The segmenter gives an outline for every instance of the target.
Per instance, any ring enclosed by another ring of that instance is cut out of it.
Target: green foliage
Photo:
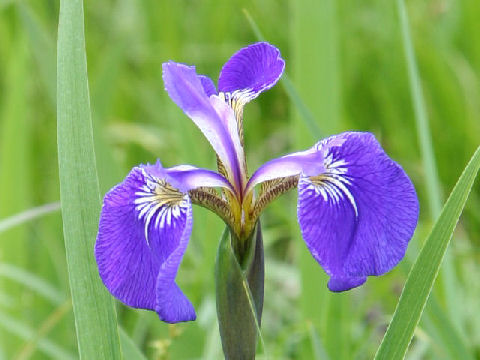
[[[441,213],[425,243],[408,277],[398,304],[390,324],[375,358],[380,359],[403,359],[413,335],[415,328],[418,323],[441,265],[444,256],[456,225],[464,207],[480,167],[480,147],[479,147],[456,184]],[[461,359],[471,358],[468,353],[462,354]]]
[[[112,299],[104,287],[99,277],[92,251],[98,227],[98,212],[100,204],[99,187],[97,177],[93,144],[86,61],[83,16],[83,0],[61,1],[60,7],[57,54],[57,136],[59,160],[60,193],[67,262],[80,358],[85,359],[121,359],[121,352],[115,312]]]
[[[216,303],[220,334],[224,353],[226,359],[250,359],[255,357],[258,336],[263,340],[260,330],[260,324],[262,315],[264,296],[264,265],[263,242],[260,224],[257,224],[253,234],[247,241],[249,243],[247,253],[240,259],[241,254],[236,254],[231,242],[238,242],[226,227],[219,243],[215,271],[216,293]]]

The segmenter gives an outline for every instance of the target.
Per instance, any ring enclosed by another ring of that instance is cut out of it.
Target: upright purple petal
[[[205,93],[209,98],[212,95],[217,95],[217,91],[214,83],[210,78],[204,75],[199,75],[200,80]]]
[[[192,212],[190,200],[186,192],[196,186],[228,186],[220,175],[200,169],[180,167],[165,170],[158,164],[134,167],[124,181],[109,191],[105,196],[100,217],[99,230],[95,247],[95,254],[100,276],[108,290],[116,297],[129,306],[156,311],[161,319],[168,322],[188,321],[195,319],[195,312],[192,305],[175,283],[176,274],[190,237],[192,225]],[[192,184],[192,179],[197,179],[197,185]]]
[[[255,98],[262,92],[269,89],[276,84],[284,71],[285,63],[280,55],[280,51],[275,47],[265,42],[259,42],[243,48],[233,55],[227,63],[223,66],[218,83],[219,91],[225,93],[229,93],[243,103],[246,103]]]
[[[298,218],[303,237],[312,254],[330,276],[329,287],[331,291],[343,291],[361,285],[369,275],[380,275],[392,269],[404,256],[408,243],[414,232],[417,223],[419,207],[415,190],[410,180],[401,167],[387,156],[372,134],[350,132],[329,138],[318,145],[319,151],[323,152],[325,171],[321,174],[302,174],[298,186]]]
[[[231,175],[231,181],[236,188],[240,188],[243,170],[242,163],[239,159],[238,149],[236,144],[240,142],[238,133],[236,130],[236,121],[233,111],[227,106],[220,107],[217,96],[208,97],[204,86],[210,91],[205,83],[205,78],[200,78],[195,71],[195,67],[173,62],[163,63],[163,77],[166,90],[172,99],[194,122],[199,128],[210,143],[218,155],[220,159]],[[235,131],[229,130],[235,126]],[[229,127],[229,123],[235,124]]]

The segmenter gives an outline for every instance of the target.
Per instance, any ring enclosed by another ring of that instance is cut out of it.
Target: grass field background
[[[160,65],[169,60],[196,65],[198,71],[216,79],[222,66],[235,51],[259,39],[259,33],[282,51],[289,82],[284,81],[246,106],[244,118],[246,150],[250,174],[265,161],[295,150],[304,150],[323,137],[348,130],[372,131],[390,156],[402,165],[414,183],[420,200],[420,221],[404,261],[387,275],[369,279],[363,287],[341,294],[332,294],[326,289],[327,276],[312,258],[301,237],[296,218],[296,195],[294,191],[270,204],[262,219],[266,257],[265,301],[262,331],[266,349],[258,355],[275,359],[372,359],[393,313],[410,268],[453,186],[480,142],[480,7],[477,0],[446,0],[406,1],[410,35],[407,39],[401,15],[404,2],[374,0],[358,2],[326,0],[284,1],[167,1],[89,1],[85,1],[85,36],[96,159],[101,195],[124,178],[133,165],[161,160],[166,167],[184,163],[214,169],[216,157],[202,134],[165,94]],[[56,55],[59,2],[51,0],[0,0],[0,221],[45,204],[52,204],[44,215],[0,231],[0,359],[78,359],[60,211],[56,127]],[[480,359],[480,191],[477,181],[456,230],[432,294],[407,355],[407,359],[455,359],[456,349],[466,349],[471,359]],[[194,304],[199,318],[195,322],[173,325],[162,324],[155,314],[116,305],[119,324],[149,359],[216,359],[222,357],[215,312],[214,261],[223,225],[220,219],[203,209],[195,207],[193,236],[177,277],[181,287]],[[405,47],[412,44],[420,82],[413,85]],[[425,156],[424,139],[431,139],[434,157]]]

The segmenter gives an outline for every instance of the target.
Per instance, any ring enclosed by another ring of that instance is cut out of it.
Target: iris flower
[[[364,283],[368,276],[384,274],[393,268],[403,257],[417,222],[419,207],[414,187],[403,169],[387,155],[373,135],[365,132],[345,132],[320,141],[307,150],[293,153],[268,161],[250,176],[247,172],[243,136],[243,106],[275,85],[283,73],[285,64],[278,49],[262,41],[238,50],[222,68],[218,82],[218,91],[210,78],[196,73],[195,67],[169,61],[163,64],[163,78],[168,95],[198,127],[217,153],[218,172],[186,165],[165,168],[160,163],[135,166],[123,181],[110,190],[104,197],[95,249],[95,254],[100,276],[108,290],[126,305],[155,311],[163,321],[172,323],[196,319],[194,307],[175,282],[176,275],[189,241],[192,229],[192,204],[203,206],[220,216],[240,241],[249,237],[265,207],[275,198],[293,188],[298,190],[297,216],[303,238],[312,255],[329,276],[328,289],[336,292],[348,290]]]

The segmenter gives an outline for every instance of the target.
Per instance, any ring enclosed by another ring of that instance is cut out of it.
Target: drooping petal
[[[269,89],[276,84],[284,71],[285,63],[280,55],[280,51],[275,47],[265,42],[259,42],[243,48],[233,55],[223,67],[218,82],[219,91],[225,93],[229,93],[240,102],[244,104],[255,98],[262,92]]]
[[[331,277],[328,285],[331,291],[343,291],[361,285],[369,275],[380,275],[392,269],[404,256],[408,243],[414,232],[417,223],[419,207],[415,190],[410,180],[401,167],[387,156],[372,134],[351,132],[332,137],[318,144],[318,149],[323,152],[325,172],[318,174],[301,174],[298,186],[298,219],[304,240],[314,257]]]
[[[223,186],[224,182],[208,172],[204,173],[204,180],[199,180],[199,169],[182,170],[183,174],[177,177],[179,170],[174,170],[169,175],[170,169],[164,169],[158,164],[134,167],[124,181],[109,191],[104,198],[95,248],[95,254],[100,276],[108,290],[116,297],[129,306],[156,311],[161,319],[168,322],[188,321],[195,319],[195,312],[190,302],[183,294],[174,282],[177,270],[189,240],[192,224],[192,213],[190,200],[186,192],[195,187],[188,178],[188,172],[200,182],[196,186],[202,186],[206,184]],[[182,192],[173,184],[181,184]]]
[[[220,159],[231,175],[230,179],[234,186],[239,190],[243,171],[241,162],[237,153],[236,143],[240,143],[237,130],[231,132],[228,123],[232,122],[236,124],[233,110],[224,111],[224,108],[220,108],[215,96],[208,97],[204,86],[208,87],[205,83],[205,78],[200,78],[195,71],[195,67],[173,62],[163,63],[163,77],[166,89],[169,95],[172,99],[194,122],[199,128],[210,143],[218,155]]]
[[[194,309],[191,303],[175,282],[176,275],[180,264],[187,247],[191,233],[192,227],[192,207],[188,199],[189,206],[187,208],[186,220],[184,224],[182,235],[179,240],[177,247],[173,250],[160,267],[156,283],[156,300],[155,309],[161,320],[170,323],[174,323],[182,321],[195,320],[196,317]],[[171,234],[165,231],[165,238]],[[166,229],[174,233],[175,229]]]

